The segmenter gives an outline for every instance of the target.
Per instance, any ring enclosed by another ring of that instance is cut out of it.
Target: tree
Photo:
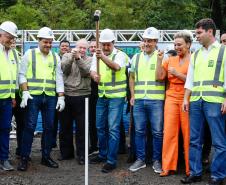
[[[211,16],[215,22],[218,29],[219,29],[223,32],[225,32],[226,30],[226,19],[225,21],[226,13],[226,4],[225,0],[210,0],[209,2],[209,6],[211,10]]]
[[[3,9],[4,9],[16,4],[17,2],[17,0],[0,0],[0,8]]]
[[[195,24],[199,19],[207,17],[213,18],[216,23],[218,29],[226,30],[226,9],[226,1],[224,0],[175,0],[150,0],[152,1],[144,0],[124,0],[126,1],[118,0],[111,1],[107,0],[77,0],[79,1],[71,0],[28,0],[0,0],[0,5],[3,5],[0,9],[0,21],[9,20],[13,20],[18,25],[20,29],[37,29],[43,26],[48,26],[54,29],[94,29],[95,25],[93,19],[94,10],[101,9],[100,27],[101,29],[105,28],[118,29],[144,29],[148,27],[153,26],[159,29],[193,29]]]

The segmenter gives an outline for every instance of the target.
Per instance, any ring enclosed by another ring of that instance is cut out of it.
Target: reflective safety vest
[[[57,61],[56,56],[54,52],[53,51],[51,55],[45,56],[47,57],[45,62],[43,62],[43,57],[41,53],[36,51],[38,49],[34,49],[30,50],[30,56],[28,68],[27,72],[27,76],[28,87],[30,94],[35,95],[40,95],[44,92],[46,95],[51,96],[55,96],[56,94],[56,69]]]
[[[99,65],[99,69],[101,77],[98,86],[98,93],[99,97],[103,97],[104,96],[108,98],[121,98],[126,96],[126,75],[125,73],[126,67],[122,67],[119,71],[115,71],[109,68],[104,62],[100,60]],[[117,54],[112,54],[109,57],[113,62]],[[123,52],[118,50],[117,53],[121,52]]]
[[[136,56],[135,71],[135,85],[134,89],[135,99],[142,99],[147,97],[148,99],[157,100],[164,100],[165,96],[165,82],[160,82],[156,81],[156,75],[157,55],[157,50],[156,50],[148,61],[146,61],[145,57],[143,52],[142,52]]]
[[[4,52],[1,49],[0,54],[0,67],[1,65],[0,74],[0,99],[13,98],[15,98],[16,79],[17,77],[17,65],[19,62],[19,58],[17,53],[16,50],[12,49],[13,50],[9,50],[8,56],[10,57],[7,59]]]
[[[213,48],[210,52],[205,62],[201,50],[196,51],[192,56],[192,60],[194,68],[194,76],[192,92],[190,99],[191,102],[199,100],[201,98],[206,101],[209,102],[218,103],[222,103],[226,97],[224,91],[224,68],[226,57],[225,46],[221,45],[221,47]]]

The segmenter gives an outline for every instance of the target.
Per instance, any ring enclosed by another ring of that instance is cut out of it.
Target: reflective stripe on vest
[[[149,61],[144,61],[144,53],[137,54],[135,64],[135,76],[134,89],[135,99],[149,98],[150,99],[164,100],[165,96],[165,82],[159,82],[155,80],[156,67],[157,63],[157,55],[156,50],[151,57]]]
[[[17,54],[14,55],[14,50],[9,50],[8,55],[9,58],[7,59],[3,51],[1,49],[0,54],[1,67],[0,78],[0,99],[13,98],[15,98],[16,78],[17,65]]]
[[[49,68],[47,68],[46,72],[48,73],[47,76],[51,76],[52,79],[40,78],[42,76],[37,76],[37,71],[36,66],[37,68],[37,62],[35,49],[32,49],[31,52],[31,58],[32,62],[31,71],[31,75],[27,78],[28,84],[29,92],[34,95],[39,95],[43,93],[43,92],[47,95],[51,96],[55,96],[56,86],[55,73],[57,61],[55,53],[52,53],[53,59],[53,66]]]
[[[108,98],[118,98],[125,97],[126,95],[126,82],[125,67],[121,68],[120,71],[116,71],[109,69],[107,70],[108,67],[106,66],[102,66],[105,65],[102,61],[100,68],[100,70],[102,77],[100,82],[98,85],[98,93],[99,97],[101,97],[105,96]],[[110,57],[112,61],[114,61],[117,54],[114,54]],[[119,51],[116,53],[120,52],[122,51]]]
[[[225,46],[221,45],[217,55],[217,60],[211,62],[216,62],[215,68],[214,70],[210,72],[215,72],[213,73],[207,73],[209,72],[204,73],[199,69],[202,68],[202,70],[206,69],[206,65],[208,67],[209,67],[209,63],[208,66],[206,64],[197,69],[197,64],[196,59],[197,61],[199,50],[195,52],[194,59],[194,79],[191,97],[190,96],[190,101],[195,101],[201,98],[208,102],[221,103],[223,102],[226,94],[224,92],[224,86],[223,88],[224,82],[224,74],[221,74],[225,71],[223,69],[221,72],[221,70],[225,64],[223,62],[226,58],[226,54],[224,54],[225,48]],[[197,76],[199,79],[201,75],[201,79],[203,75],[207,78],[204,80],[200,79],[201,80],[197,80]],[[208,79],[208,78],[212,78],[213,79]],[[200,74],[198,73],[202,73],[204,74]],[[198,64],[198,65],[202,65],[200,64]]]

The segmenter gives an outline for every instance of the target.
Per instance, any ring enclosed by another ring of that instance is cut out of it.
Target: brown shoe
[[[160,173],[160,177],[164,177],[172,175],[176,174],[175,173],[175,171],[170,170],[166,170]]]

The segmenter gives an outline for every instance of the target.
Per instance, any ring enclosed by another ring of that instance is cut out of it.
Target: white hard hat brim
[[[101,40],[100,38],[99,42],[103,43],[107,43],[115,41],[113,40]]]
[[[18,36],[18,35],[10,32],[1,27],[0,28],[0,29],[15,37],[16,39]]]
[[[42,36],[37,36],[37,38],[50,39],[54,39],[54,37],[50,37]]]

